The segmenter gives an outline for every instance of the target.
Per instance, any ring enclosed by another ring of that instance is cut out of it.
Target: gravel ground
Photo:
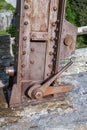
[[[87,49],[78,50],[74,56],[74,65],[66,72],[64,74],[61,78],[60,82],[68,83],[72,84],[73,88],[71,92],[66,94],[65,97],[66,98],[62,101],[60,101],[56,100],[43,103],[39,103],[38,105],[32,105],[21,106],[20,108],[12,109],[8,109],[0,110],[0,130],[87,130],[87,64],[87,53]],[[78,72],[77,70],[78,68]]]

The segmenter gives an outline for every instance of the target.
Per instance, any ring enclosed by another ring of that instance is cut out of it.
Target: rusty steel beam
[[[60,69],[60,63],[61,59],[64,59],[74,53],[75,48],[75,44],[77,32],[77,28],[72,25],[69,23],[64,19],[65,7],[66,0],[17,0],[17,8],[16,12],[17,16],[16,18],[17,20],[16,25],[17,23],[16,32],[16,47],[17,51],[15,55],[15,65],[14,65],[17,71],[15,76],[14,77],[15,81],[13,82],[11,95],[10,102],[10,106],[14,106],[19,105],[26,101],[27,100],[31,100],[29,96],[31,96],[26,94],[31,89],[34,87],[30,84],[40,83],[39,84],[49,79],[49,83],[50,81],[49,77],[51,77],[57,73]],[[51,87],[54,86],[55,81],[56,83],[56,79],[54,78],[51,83],[51,84],[47,86],[47,89],[46,96],[48,91],[49,94],[55,94],[55,92],[59,92],[63,93],[67,91],[71,90],[71,86],[68,88],[64,87],[64,85],[59,88],[57,88],[59,85],[54,88]],[[6,70],[6,73],[11,74],[9,75],[13,76],[13,70],[14,69],[10,68]],[[32,86],[32,88],[29,87]]]

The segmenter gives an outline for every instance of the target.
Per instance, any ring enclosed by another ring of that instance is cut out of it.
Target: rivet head
[[[53,58],[52,62],[53,60],[53,62],[57,60],[54,58]]]
[[[25,55],[26,53],[26,51],[22,51],[24,52],[21,54]]]
[[[20,66],[23,68],[26,66],[23,64]]]
[[[26,35],[25,37],[24,35],[23,40],[26,41],[27,39]]]
[[[56,27],[56,31],[59,31],[58,27],[57,29]]]
[[[24,74],[22,72],[21,75],[22,79],[24,76]]]
[[[53,48],[56,48],[57,46],[58,45],[54,45]]]
[[[58,40],[58,37],[55,37],[55,40]]]
[[[54,70],[53,72],[52,70],[51,74],[55,74]]]
[[[25,20],[24,25],[28,25],[28,21],[26,21]]]
[[[58,18],[56,22],[59,23],[59,19]]]
[[[34,64],[34,60],[33,62],[31,59],[30,64]]]
[[[50,64],[47,66],[50,68],[52,68],[52,65]]]
[[[47,73],[47,76],[50,76],[50,73]]]
[[[53,55],[53,52],[51,51],[50,50],[49,55]]]
[[[55,26],[55,22],[52,22],[52,26]]]
[[[54,11],[57,11],[57,7],[55,5],[53,8]]]
[[[28,9],[29,7],[30,6],[26,5],[25,4],[24,9]]]
[[[54,37],[51,37],[50,40],[53,41],[54,41]]]
[[[31,48],[31,52],[34,52],[36,50],[33,48]]]

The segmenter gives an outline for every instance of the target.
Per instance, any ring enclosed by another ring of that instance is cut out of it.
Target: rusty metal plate
[[[46,42],[31,42],[30,47],[30,58],[29,73],[29,80],[35,80],[33,81],[38,80],[43,80],[44,78],[44,72],[45,66],[45,62],[46,58],[45,60],[46,50]]]
[[[64,59],[72,55],[75,51],[76,38],[77,34],[77,28],[70,23],[68,21],[64,20],[63,25],[62,35],[60,47],[60,59]],[[68,36],[72,38],[72,43],[70,43],[71,42],[69,37],[69,39],[67,39],[66,36],[67,37]],[[66,38],[66,41],[68,41],[69,43],[68,42],[66,46],[64,43],[65,38]]]
[[[48,20],[49,16],[50,4],[50,0],[32,0],[32,15],[31,19],[32,27],[32,31],[37,31],[35,32],[39,31],[37,32],[43,32],[41,31],[46,32],[48,29]]]

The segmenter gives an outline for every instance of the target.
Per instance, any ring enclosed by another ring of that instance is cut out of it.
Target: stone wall
[[[10,25],[12,21],[13,16],[12,11],[8,10],[0,10],[0,30],[6,30]]]
[[[5,86],[8,82],[8,77],[5,73],[4,70],[6,66],[9,66],[13,59],[13,58],[10,53],[10,35],[0,35],[0,87],[1,87]]]

